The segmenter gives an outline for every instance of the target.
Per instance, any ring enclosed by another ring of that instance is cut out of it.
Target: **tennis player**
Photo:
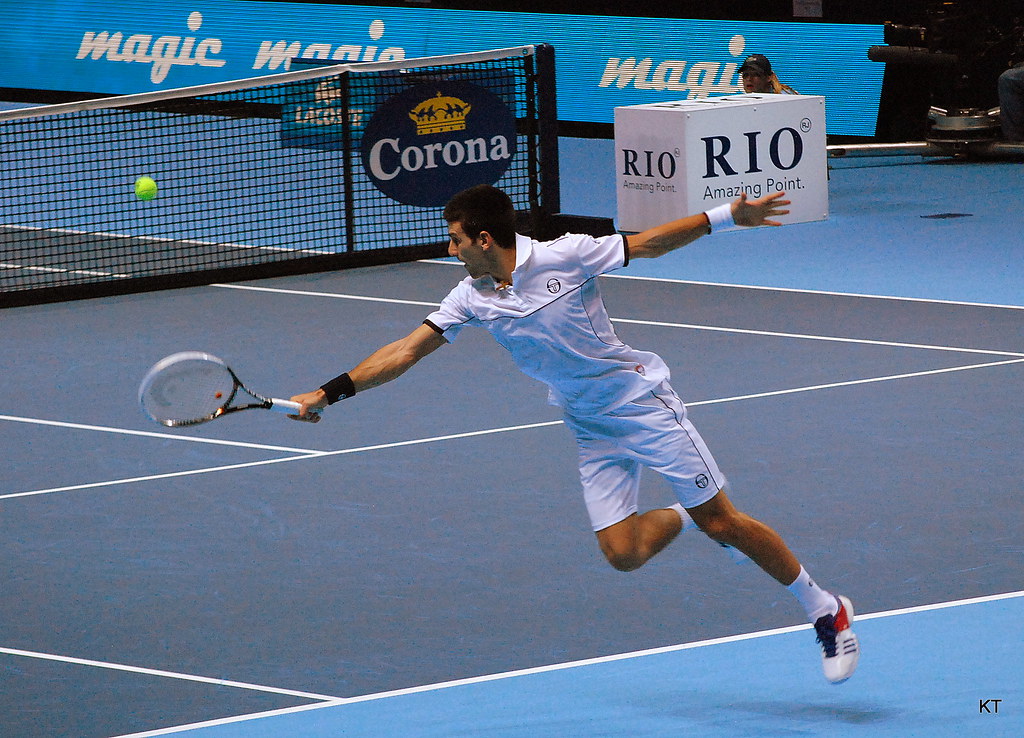
[[[443,213],[448,223],[449,253],[463,263],[469,274],[422,324],[405,337],[379,349],[352,369],[311,392],[293,396],[304,414],[397,378],[421,359],[457,337],[466,325],[485,327],[508,352],[521,371],[548,384],[550,401],[563,409],[565,423],[576,437],[584,499],[601,550],[614,568],[627,572],[639,568],[685,530],[698,529],[714,540],[743,553],[796,596],[816,630],[827,680],[842,683],[854,673],[859,657],[859,644],[851,628],[854,612],[849,599],[829,593],[814,582],[778,534],[768,526],[738,511],[725,493],[726,480],[669,383],[669,369],[658,355],[633,349],[617,338],[599,292],[597,276],[626,266],[633,259],[659,257],[726,226],[781,225],[774,218],[789,213],[783,192],[752,200],[745,198],[626,237],[567,235],[542,244],[516,233],[514,204],[502,190],[482,184],[454,195]],[[639,513],[638,496],[641,469],[646,466],[664,475],[679,501],[671,507]]]

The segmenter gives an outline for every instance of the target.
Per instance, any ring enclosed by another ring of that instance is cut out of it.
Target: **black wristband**
[[[344,373],[319,387],[326,393],[328,404],[333,404],[338,401],[353,396],[355,392],[354,384],[348,373]]]

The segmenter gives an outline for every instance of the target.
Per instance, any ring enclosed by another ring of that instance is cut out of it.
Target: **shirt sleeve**
[[[423,322],[444,337],[449,343],[453,342],[461,330],[473,320],[474,316],[465,297],[465,291],[469,288],[465,282],[461,282],[444,298],[438,310],[431,313]]]
[[[582,264],[584,270],[588,276],[597,276],[623,267],[628,264],[628,252],[625,239],[620,233],[608,236],[600,237],[580,236],[576,248],[576,253]]]

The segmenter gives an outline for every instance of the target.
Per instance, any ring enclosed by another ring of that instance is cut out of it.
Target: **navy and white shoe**
[[[838,596],[839,610],[835,615],[826,615],[817,619],[814,624],[818,642],[822,649],[822,660],[825,677],[833,684],[839,684],[850,678],[855,670],[859,661],[860,651],[858,640],[851,628],[854,617],[854,612],[851,601],[846,596]]]

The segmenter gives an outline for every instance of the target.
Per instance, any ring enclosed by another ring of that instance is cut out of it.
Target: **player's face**
[[[769,80],[765,75],[756,72],[749,71],[741,73],[744,93],[767,93],[771,91]]]
[[[472,278],[476,279],[491,273],[491,262],[488,250],[483,247],[482,237],[470,238],[464,231],[460,222],[449,223],[448,231],[449,239],[449,255],[459,259],[464,265]]]

